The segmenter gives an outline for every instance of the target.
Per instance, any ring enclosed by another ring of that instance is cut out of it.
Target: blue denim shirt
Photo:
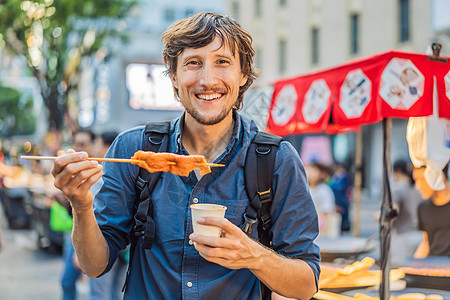
[[[150,250],[143,250],[139,240],[133,258],[129,284],[125,292],[124,299],[260,299],[260,281],[247,269],[232,270],[204,260],[189,242],[189,236],[192,232],[192,222],[189,206],[194,203],[214,203],[227,206],[225,217],[238,226],[243,223],[243,214],[249,202],[244,185],[244,165],[247,149],[258,129],[254,122],[235,113],[235,129],[231,140],[225,151],[214,161],[226,166],[213,168],[211,173],[204,176],[198,181],[193,171],[189,177],[176,176],[170,173],[163,173],[156,185],[152,194],[156,232],[155,242]],[[318,221],[316,211],[310,195],[304,168],[297,152],[288,142],[282,142],[276,156],[274,179],[274,197],[271,209],[273,240],[273,249],[284,256],[302,259],[311,267],[316,277],[316,284],[319,274],[319,249],[313,242],[318,233]],[[135,185],[139,170],[137,166],[130,164],[108,163],[104,165],[104,183],[94,202],[96,218],[109,246],[110,254],[108,271],[116,259],[118,251],[125,248],[128,243],[133,224],[133,204],[136,198]],[[127,131],[119,135],[108,152],[107,157],[130,158],[136,151],[143,149],[144,127],[139,127]],[[181,143],[182,117],[171,122],[169,152],[180,154],[188,154]],[[252,238],[257,239],[257,230],[253,230]]]

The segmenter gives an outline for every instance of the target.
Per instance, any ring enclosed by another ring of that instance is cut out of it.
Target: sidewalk
[[[62,258],[59,254],[48,254],[41,250],[36,249],[35,238],[30,230],[11,230],[2,225],[2,236],[3,248],[0,254],[0,291],[1,299],[8,300],[22,300],[29,299],[37,300],[52,299],[61,299],[60,275],[63,267]]]

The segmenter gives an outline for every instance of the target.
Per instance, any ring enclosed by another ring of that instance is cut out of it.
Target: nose
[[[216,85],[218,84],[218,80],[216,71],[213,65],[212,65],[208,63],[204,63],[203,66],[200,71],[200,78],[199,83],[203,86],[207,87],[211,87]]]

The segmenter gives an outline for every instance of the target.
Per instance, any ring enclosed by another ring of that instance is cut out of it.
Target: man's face
[[[203,125],[213,125],[219,123],[230,115],[231,110],[237,99],[239,92],[239,87],[244,85],[247,81],[247,76],[242,74],[238,53],[233,56],[231,50],[225,44],[221,46],[221,40],[217,37],[208,45],[201,48],[187,48],[177,57],[177,67],[176,74],[170,74],[174,87],[178,89],[178,95],[188,114],[192,116],[197,122]]]
[[[435,191],[431,189],[424,176],[425,168],[414,168],[413,173],[413,178],[415,182],[415,186],[422,196],[423,199],[428,199],[432,197]]]
[[[78,151],[83,151],[87,152],[89,156],[93,156],[95,155],[93,142],[89,133],[81,132],[77,132],[73,137],[72,143],[72,147],[75,151],[80,152]]]

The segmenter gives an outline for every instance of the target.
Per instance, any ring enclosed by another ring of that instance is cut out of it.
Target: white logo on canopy
[[[271,113],[273,120],[276,125],[282,126],[287,124],[293,116],[296,110],[298,95],[296,91],[295,86],[291,84],[284,86],[275,99],[275,103]]]
[[[361,69],[357,69],[349,72],[346,77],[341,89],[340,101],[339,105],[348,119],[361,117],[361,116],[371,99],[372,82],[370,80],[362,71]]]
[[[425,79],[423,75],[409,59],[393,58],[386,67],[382,74],[379,93],[386,103],[394,109],[407,110],[416,103],[418,99],[422,97],[424,90],[424,81]]]
[[[447,98],[450,100],[450,70],[448,74],[447,72],[447,74],[444,79],[445,79],[445,89]]]
[[[324,79],[320,79],[312,82],[312,83],[305,96],[305,102],[303,106],[302,111],[304,119],[307,123],[316,123],[323,115],[328,108],[331,92]]]

